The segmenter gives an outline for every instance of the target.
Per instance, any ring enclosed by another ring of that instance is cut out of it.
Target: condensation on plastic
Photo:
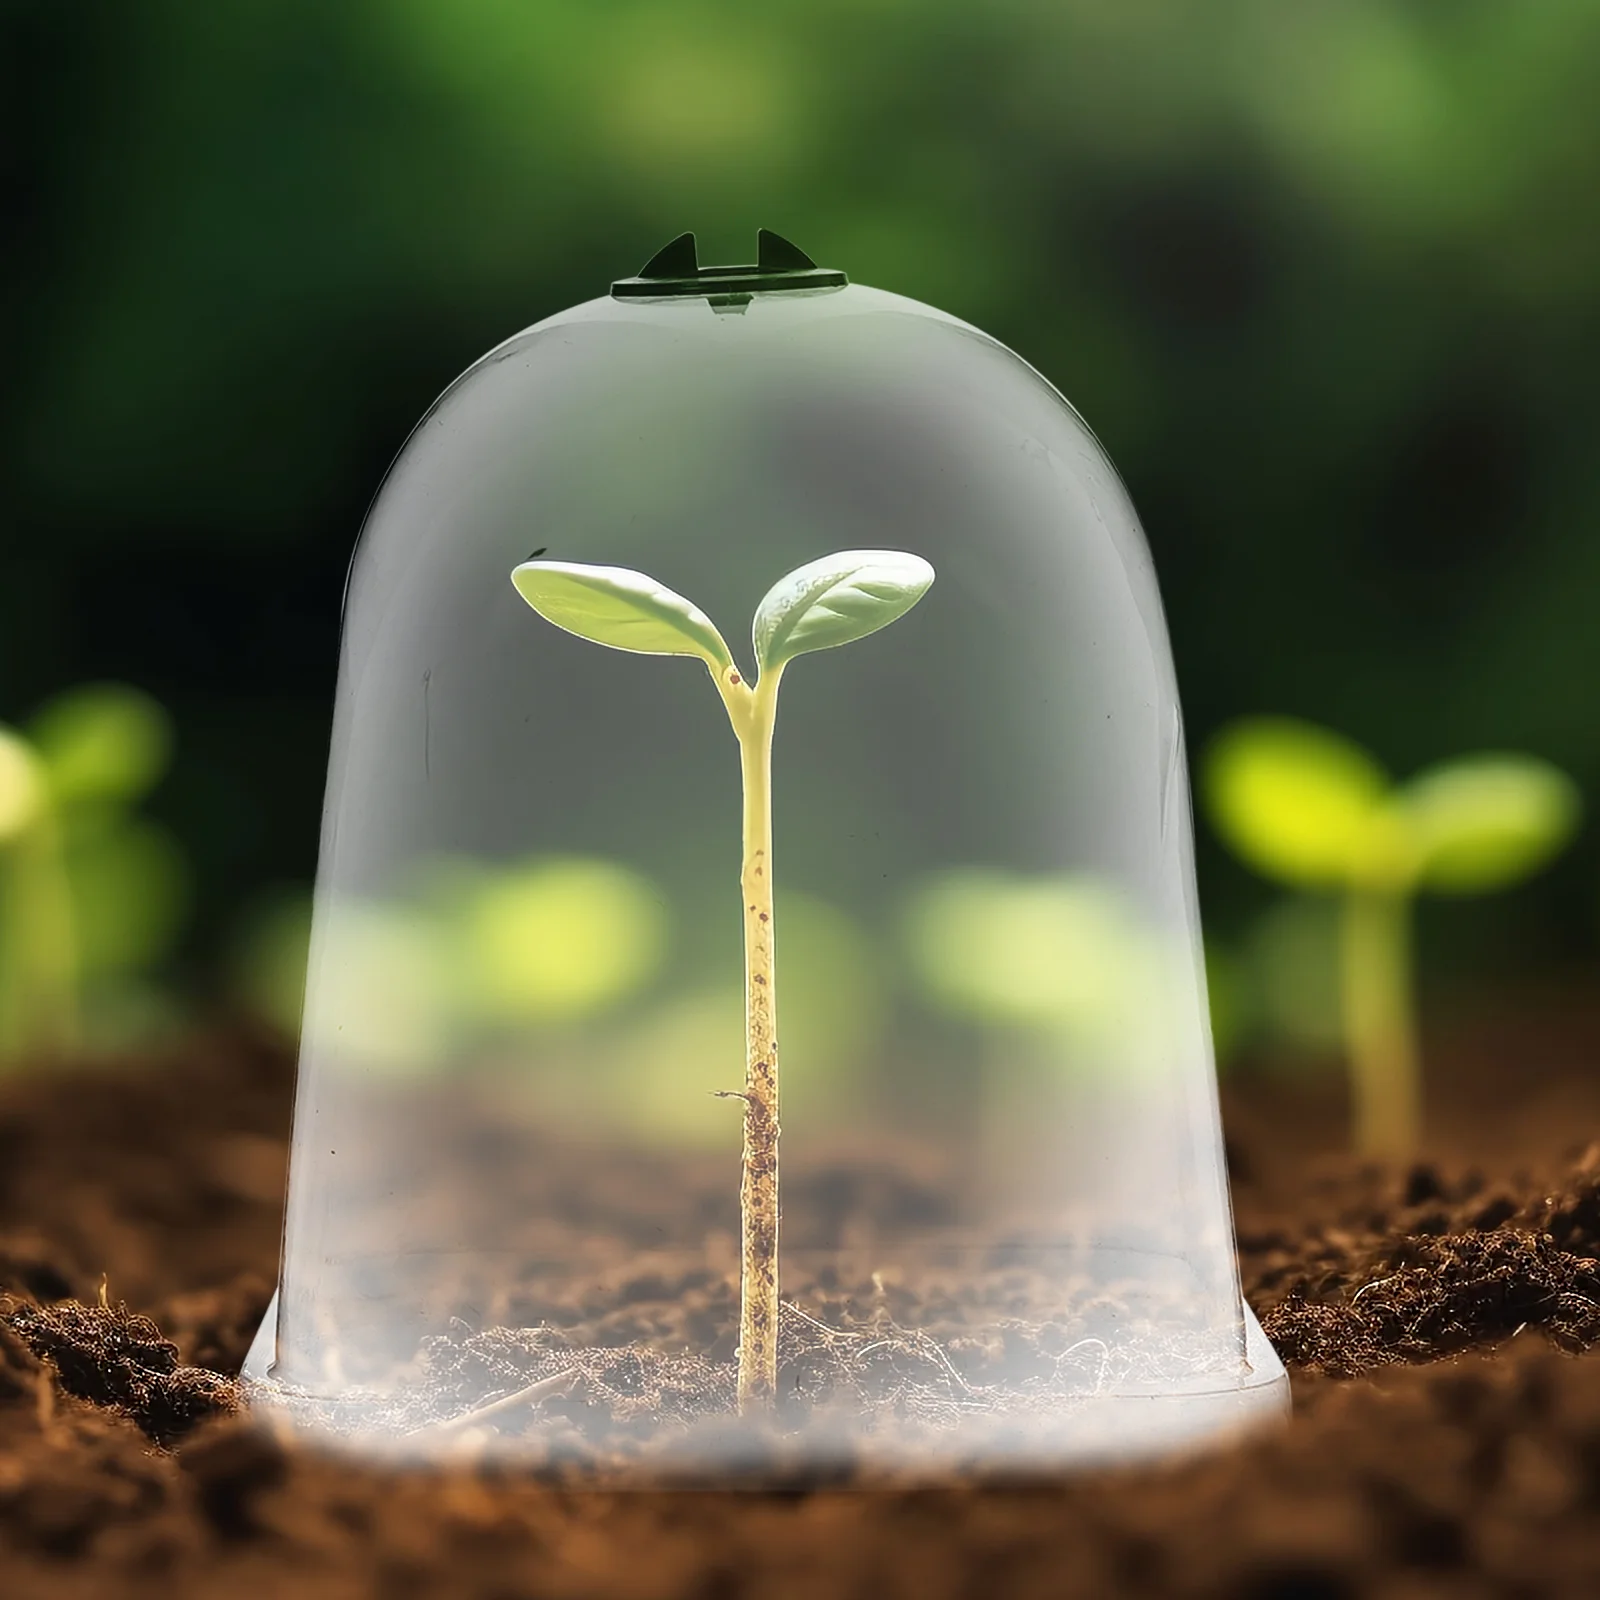
[[[764,590],[791,568],[837,549],[904,548],[931,561],[937,581],[917,608],[875,637],[796,661],[783,685],[773,761],[782,1105],[782,1288],[791,1329],[778,1419],[635,1417],[633,1450],[646,1477],[743,1481],[775,1449],[792,1479],[850,1462],[923,1476],[1151,1454],[1283,1413],[1288,1382],[1240,1296],[1215,1094],[1178,697],[1151,557],[1124,487],[1089,427],[1038,372],[976,328],[893,294],[852,286],[713,305],[703,298],[594,300],[521,332],[480,360],[432,407],[389,472],[362,531],[349,582],[299,1069],[281,1287],[244,1370],[257,1402],[342,1445],[415,1457],[472,1447],[547,1462],[582,1438],[584,1390],[616,1400],[630,1385],[594,1355],[696,1357],[725,1386],[737,1335],[739,1109],[742,1070],[738,754],[715,690],[696,662],[616,653],[555,630],[522,603],[508,575],[528,555],[640,568],[706,609],[749,669],[748,622]],[[511,1398],[553,1366],[560,1404]],[[832,1340],[848,1355],[850,1379],[818,1384]]]

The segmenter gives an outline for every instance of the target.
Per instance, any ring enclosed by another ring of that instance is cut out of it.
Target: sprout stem
[[[1342,925],[1342,1001],[1344,1030],[1351,1056],[1355,1144],[1361,1156],[1404,1162],[1416,1153],[1421,1117],[1421,1089],[1417,1029],[1412,998],[1409,902],[1402,892],[1357,888],[1345,898]]]
[[[13,843],[6,896],[5,961],[6,992],[0,999],[1,1053],[57,1059],[68,1054],[78,1039],[78,958],[74,916],[62,853],[59,822],[53,810],[46,806]]]
[[[741,1300],[737,1391],[740,1412],[751,1413],[771,1407],[776,1391],[778,1308],[778,1165],[779,1117],[775,974],[775,935],[772,881],[771,754],[778,673],[771,672],[743,702],[744,716],[731,714],[740,740],[743,783],[743,856],[741,883],[743,901],[746,993],[746,1064],[741,1219]]]

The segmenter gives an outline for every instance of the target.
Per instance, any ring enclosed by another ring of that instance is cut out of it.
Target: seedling
[[[1365,1155],[1402,1160],[1415,1153],[1422,1104],[1410,920],[1411,900],[1421,891],[1468,896],[1507,887],[1537,872],[1564,848],[1577,828],[1582,804],[1573,781],[1547,762],[1521,754],[1486,754],[1457,758],[1395,786],[1369,752],[1334,732],[1289,718],[1251,718],[1223,730],[1207,753],[1202,787],[1214,827],[1241,859],[1264,875],[1297,888],[1335,892],[1341,896],[1340,973],[1342,1031],[1351,1070],[1356,1147]]]
[[[772,842],[771,755],[778,690],[783,671],[795,656],[859,640],[900,617],[919,601],[935,578],[926,560],[901,551],[841,551],[795,569],[768,591],[755,612],[752,637],[759,677],[753,685],[745,679],[717,628],[700,608],[644,574],[624,568],[530,559],[513,570],[512,580],[525,602],[553,625],[593,642],[640,654],[693,656],[704,662],[723,701],[740,748],[743,789],[742,889],[745,963],[746,1072],[743,1090],[726,1092],[744,1101],[741,1206],[741,1305],[737,1393],[741,1411],[748,1413],[770,1406],[775,1395],[778,1318],[778,1054]]]
[[[128,971],[151,960],[176,927],[182,866],[165,834],[130,815],[132,805],[163,775],[171,740],[166,714],[151,698],[128,686],[109,684],[74,689],[54,699],[21,731],[0,727],[0,1058],[61,1056],[82,1043],[85,979]]]
[[[41,761],[29,741],[13,730],[0,730],[0,842],[6,849],[3,928],[0,938],[0,1056],[12,1058],[34,1053],[46,1057],[62,1054],[75,1042],[77,962],[69,893],[62,858],[61,831]]]

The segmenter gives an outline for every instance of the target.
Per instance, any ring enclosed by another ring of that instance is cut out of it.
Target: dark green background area
[[[267,0],[98,3],[0,5],[0,181],[5,185],[0,432],[0,718],[17,719],[51,689],[101,675],[140,683],[175,711],[180,762],[156,804],[195,857],[203,893],[195,955],[260,884],[309,876],[315,850],[344,566],[365,505],[411,424],[457,371],[515,329],[599,292],[683,228],[697,229],[706,261],[750,259],[762,224],[862,281],[931,301],[1004,339],[1065,390],[1110,448],[1141,509],[1163,582],[1193,747],[1231,714],[1276,709],[1327,721],[1368,743],[1399,771],[1469,748],[1524,747],[1562,762],[1600,803],[1600,394],[1600,8],[1590,0],[1430,3],[1117,0],[830,0],[765,8],[686,0]],[[1595,956],[1600,853],[1589,838],[1539,885],[1454,913],[1427,937],[1434,960],[1519,967]],[[1201,837],[1205,904],[1224,933],[1266,894]]]

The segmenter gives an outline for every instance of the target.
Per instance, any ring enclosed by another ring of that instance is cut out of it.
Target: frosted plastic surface
[[[802,1474],[845,1460],[929,1474],[959,1464],[1026,1469],[1183,1443],[1283,1407],[1283,1371],[1241,1304],[1222,1158],[1195,896],[1183,730],[1156,580],[1128,495],[1091,431],[1045,379],[981,332],[907,299],[853,285],[715,308],[702,298],[590,302],[518,334],[477,363],[433,406],[391,469],[364,527],[350,577],[304,1021],[280,1294],[245,1369],[259,1397],[338,1442],[414,1455],[485,1452],[645,1473],[737,1478],[775,1460]],[[784,678],[774,749],[776,935],[782,1107],[780,1404],[776,1417],[737,1420],[728,1401],[738,1324],[739,1102],[743,1069],[739,751],[703,666],[603,649],[552,628],[523,605],[508,576],[529,555],[640,568],[709,612],[748,670],[750,616],[767,587],[802,562],[857,546],[909,550],[931,561],[938,580],[915,610],[875,637],[799,660]]]

